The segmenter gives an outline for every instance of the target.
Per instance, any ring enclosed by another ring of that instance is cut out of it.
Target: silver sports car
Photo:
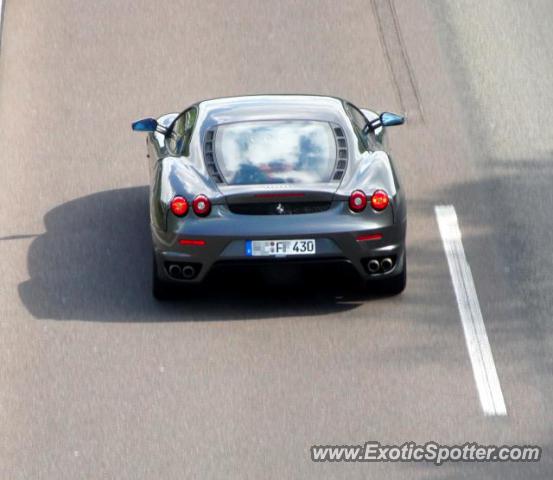
[[[291,95],[261,95],[213,99],[194,104],[182,112],[164,115],[157,119],[149,118],[132,123],[133,130],[148,132],[147,143],[150,172],[150,212],[153,243],[153,295],[159,299],[165,298],[169,286],[201,283],[215,266],[240,262],[243,266],[292,262],[324,264],[335,262],[346,263],[357,272],[365,287],[396,294],[405,289],[406,279],[405,237],[406,233],[406,201],[390,156],[383,148],[384,127],[403,124],[403,116],[387,112],[379,114],[367,109],[360,109],[343,99],[321,96]]]

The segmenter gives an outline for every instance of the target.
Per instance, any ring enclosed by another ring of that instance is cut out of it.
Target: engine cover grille
[[[282,203],[278,202],[262,203],[249,203],[233,204],[229,205],[229,209],[235,214],[254,215],[279,215],[302,214],[316,213],[325,211],[329,209],[331,205],[331,201],[312,201],[308,202],[290,202]]]

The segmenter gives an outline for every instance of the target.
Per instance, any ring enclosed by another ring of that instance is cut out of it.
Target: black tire
[[[367,290],[383,295],[392,296],[401,294],[405,289],[407,281],[407,261],[405,256],[404,258],[403,267],[401,272],[393,277],[375,281],[368,281]]]
[[[157,264],[155,257],[153,254],[152,277],[152,294],[155,299],[159,301],[164,301],[172,299],[172,286],[166,282],[160,279],[158,275]]]

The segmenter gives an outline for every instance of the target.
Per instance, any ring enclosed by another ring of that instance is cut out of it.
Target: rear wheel
[[[152,294],[155,299],[159,301],[163,301],[168,300],[172,297],[172,285],[166,282],[159,278],[157,264],[155,254],[153,255],[152,276]]]

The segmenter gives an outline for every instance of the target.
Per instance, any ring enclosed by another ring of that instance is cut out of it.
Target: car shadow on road
[[[151,241],[148,219],[148,187],[136,187],[101,192],[65,203],[49,211],[44,218],[46,232],[35,239],[30,246],[28,254],[28,267],[30,279],[19,285],[20,299],[35,318],[105,321],[166,321],[247,319],[336,314],[353,309],[361,304],[361,299],[346,299],[339,290],[340,282],[332,283],[325,277],[313,279],[307,286],[302,278],[282,279],[261,278],[244,271],[222,273],[204,288],[170,302],[158,304],[151,296]]]

